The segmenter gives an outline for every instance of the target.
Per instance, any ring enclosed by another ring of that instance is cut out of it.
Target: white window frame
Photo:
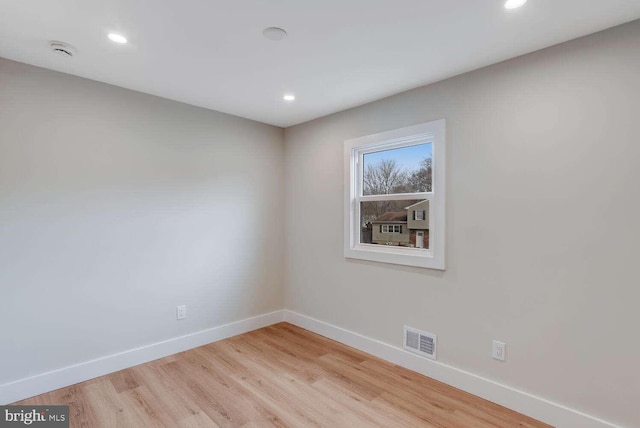
[[[345,169],[344,256],[350,258],[443,270],[445,269],[445,151],[446,121],[444,119],[348,140],[344,141]],[[363,178],[363,156],[368,153],[411,146],[424,143],[432,143],[432,192],[424,192],[363,196],[362,188]],[[381,245],[361,243],[360,202],[384,201],[385,200],[429,200],[429,249],[423,249],[404,247],[393,247]]]

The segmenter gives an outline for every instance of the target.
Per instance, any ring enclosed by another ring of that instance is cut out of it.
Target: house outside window
[[[445,120],[431,122],[345,141],[345,257],[438,269],[445,269],[444,214]]]

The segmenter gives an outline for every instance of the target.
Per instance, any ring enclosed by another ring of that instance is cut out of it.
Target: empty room
[[[408,428],[413,427],[640,427],[640,291],[636,257],[640,254],[640,0],[237,0],[5,0],[0,7],[0,427],[244,427]]]

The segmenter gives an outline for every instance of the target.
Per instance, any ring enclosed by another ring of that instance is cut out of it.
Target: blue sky
[[[364,165],[365,169],[369,164],[375,164],[384,159],[394,159],[400,167],[408,171],[412,171],[420,168],[420,162],[422,159],[432,157],[432,143],[427,143],[418,145],[372,153],[364,155]]]

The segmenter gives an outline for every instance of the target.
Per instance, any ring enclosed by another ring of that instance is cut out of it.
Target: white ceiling
[[[19,61],[284,127],[293,125],[578,37],[619,24],[640,18],[640,0],[531,0],[522,8],[510,11],[503,7],[503,0],[128,0],[0,0],[0,56]],[[77,56],[67,59],[48,50],[48,40],[61,40],[77,47]],[[263,39],[262,30],[270,25],[287,29],[289,37],[279,43]],[[105,38],[108,32],[118,32],[129,38],[129,45],[117,45]],[[285,92],[295,93],[298,100],[289,104],[281,99]]]

